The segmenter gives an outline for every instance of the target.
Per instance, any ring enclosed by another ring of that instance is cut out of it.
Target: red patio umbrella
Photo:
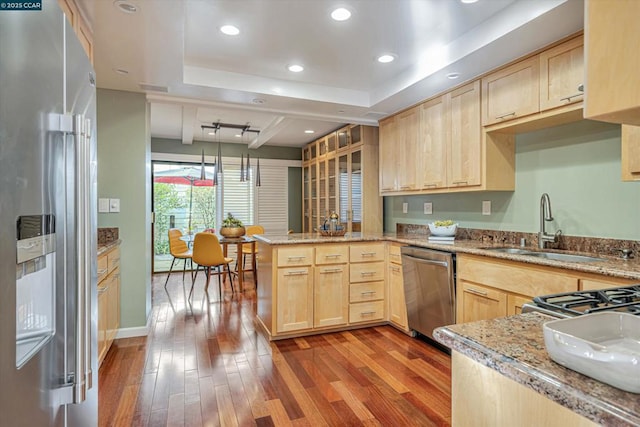
[[[185,166],[185,167],[163,171],[154,172],[154,176],[153,181],[157,183],[162,183],[180,185],[187,185],[190,187],[189,212],[189,221],[188,226],[189,232],[191,231],[192,209],[192,188],[195,186],[213,186],[213,181],[211,172],[206,174],[206,179],[201,179],[201,167]]]

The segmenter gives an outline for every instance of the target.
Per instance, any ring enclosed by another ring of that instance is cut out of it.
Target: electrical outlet
[[[101,213],[108,213],[109,211],[109,199],[107,198],[99,198],[98,201],[98,212]]]
[[[432,202],[425,202],[424,205],[424,214],[429,215],[433,214],[433,211]]]
[[[483,201],[482,204],[482,215],[491,215],[491,201]]]
[[[403,202],[402,206],[402,210],[404,214],[408,213],[408,204],[407,202]]]

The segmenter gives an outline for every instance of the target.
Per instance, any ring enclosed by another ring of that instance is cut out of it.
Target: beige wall
[[[148,105],[144,94],[100,89],[97,92],[97,118],[98,198],[120,198],[120,213],[98,213],[98,227],[118,227],[121,240],[121,303],[120,336],[131,336],[144,334],[151,307],[151,224],[150,191],[150,145]]]

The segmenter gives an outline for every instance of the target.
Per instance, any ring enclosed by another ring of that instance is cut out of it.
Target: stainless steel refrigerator
[[[55,0],[42,0],[42,10],[18,11],[0,10],[0,426],[97,426],[97,339],[96,238],[96,157],[95,82],[91,64]]]

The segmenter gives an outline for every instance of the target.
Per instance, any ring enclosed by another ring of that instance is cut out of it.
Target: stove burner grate
[[[536,297],[534,299],[535,304],[546,309],[562,313],[573,315],[579,315],[605,311],[622,311],[640,315],[640,284],[634,286],[588,291],[581,291],[555,294]]]

